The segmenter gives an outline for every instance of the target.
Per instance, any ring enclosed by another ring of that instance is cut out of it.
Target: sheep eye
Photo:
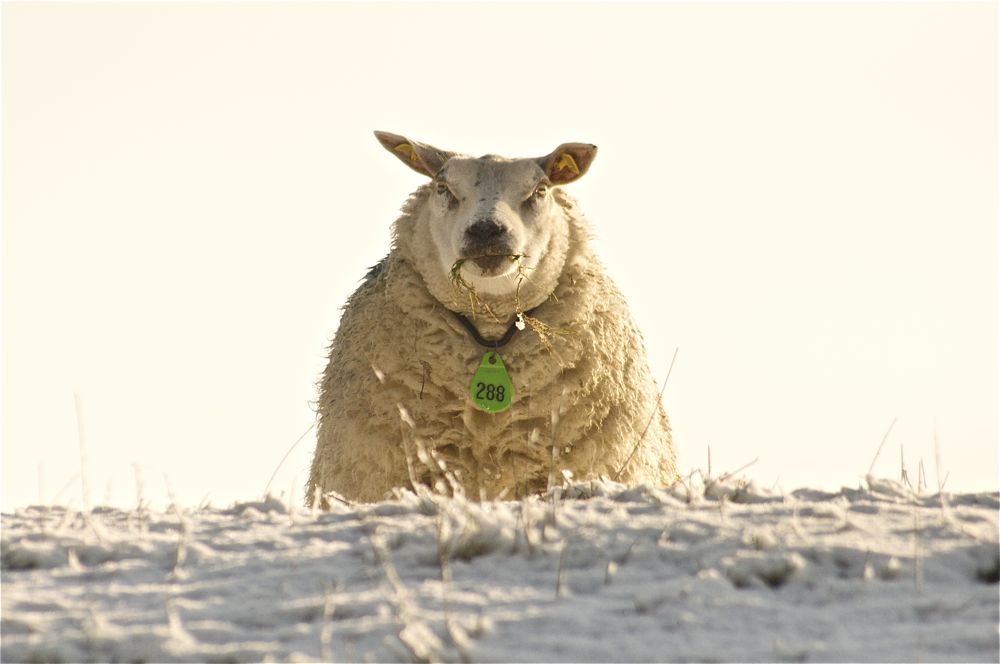
[[[453,210],[457,208],[459,204],[459,200],[446,184],[440,181],[436,186],[436,190],[439,195],[444,197],[449,209]]]
[[[547,192],[547,185],[540,185],[536,187],[532,195],[537,198],[541,198],[545,196]]]

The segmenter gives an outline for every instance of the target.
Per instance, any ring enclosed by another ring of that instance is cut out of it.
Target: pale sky
[[[680,348],[665,396],[682,470],[706,469],[709,445],[715,474],[760,459],[746,472],[764,487],[857,487],[893,417],[899,418],[875,466],[876,475],[899,478],[901,449],[913,479],[921,459],[931,486],[947,473],[947,490],[997,490],[997,20],[995,3],[879,4],[315,4],[226,4],[3,5],[2,509],[38,502],[82,505],[80,442],[73,396],[80,395],[89,504],[135,505],[137,478],[146,501],[221,504],[258,497],[290,444],[312,424],[316,383],[344,301],[370,266],[388,251],[390,224],[420,178],[382,150],[371,134],[377,128],[464,153],[539,157],[565,141],[595,142],[600,151],[588,175],[568,187],[594,225],[598,250],[644,331],[653,375],[662,382],[675,348]],[[277,474],[272,491],[301,494],[315,440],[302,441]]]

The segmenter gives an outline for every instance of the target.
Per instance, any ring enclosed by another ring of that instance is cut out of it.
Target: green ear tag
[[[495,351],[488,351],[484,355],[478,368],[473,377],[470,387],[470,393],[473,403],[481,410],[492,413],[502,412],[510,406],[514,390],[509,376],[500,355]]]

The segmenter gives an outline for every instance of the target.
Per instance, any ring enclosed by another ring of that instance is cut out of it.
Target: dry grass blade
[[[475,319],[477,310],[478,298],[475,287],[468,283],[461,275],[461,269],[466,259],[459,259],[454,263],[450,272],[450,277],[454,287],[458,290],[464,290],[468,293],[470,308],[474,320]]]
[[[923,567],[921,555],[922,551],[921,544],[922,531],[917,508],[917,503],[914,499],[913,504],[913,526],[914,556],[913,577],[914,589],[917,593],[921,593],[923,588]]]
[[[268,495],[272,483],[281,467],[291,453],[300,442],[315,428],[316,424],[314,421],[307,430],[303,432],[293,444],[286,452],[274,470],[265,488],[264,495]]]
[[[555,593],[557,599],[562,597],[564,593],[565,579],[565,558],[569,543],[567,540],[563,545],[560,555]]]
[[[940,446],[937,431],[934,431],[934,438],[935,464],[935,470],[938,492],[938,496],[940,503],[943,517],[945,521],[950,521],[950,506],[946,495],[943,489],[947,479],[947,474],[942,481],[941,474],[941,463]]]
[[[449,608],[448,589],[452,581],[452,576],[449,557],[451,526],[443,510],[438,516],[436,523],[437,547],[437,557],[440,573],[441,599],[445,622],[446,631],[462,662],[471,662],[472,658],[469,650],[468,636],[463,629],[454,620]]]
[[[756,464],[759,460],[759,457],[756,458],[733,471],[729,472],[725,472],[719,477],[719,481],[724,481],[729,478]]]
[[[371,530],[369,538],[376,562],[381,566],[392,591],[392,601],[399,621],[402,625],[397,634],[399,640],[408,652],[412,661],[421,662],[441,661],[442,644],[434,632],[419,618],[421,614],[420,607],[415,604],[391,560],[387,546],[377,536],[375,529]]]
[[[333,619],[336,608],[334,593],[341,591],[341,585],[337,581],[333,586],[323,581],[324,604],[322,618],[322,626],[320,632],[320,646],[321,660],[329,662],[334,661],[334,652],[332,647],[333,625]]]
[[[658,399],[656,403],[653,407],[649,418],[641,436],[626,459],[616,472],[614,478],[616,481],[620,478],[621,474],[631,461],[637,451],[645,438],[653,419],[658,411],[660,405],[678,353],[680,347],[676,347],[665,378],[659,393]]]
[[[911,483],[909,477],[907,469],[905,463],[904,448],[901,444],[900,449],[901,482],[907,486],[912,493],[915,490]]]
[[[82,504],[84,512],[90,512],[90,501],[88,480],[87,473],[87,465],[86,448],[81,401],[80,396],[78,392],[74,392],[74,402],[78,435],[80,467],[81,494]]]
[[[872,461],[867,474],[870,475],[873,471],[876,462],[896,422],[898,418],[894,417],[885,434],[884,435]]]
[[[77,472],[71,476],[55,495],[51,502],[54,505],[59,503],[62,497],[73,485],[80,477],[81,473]]]

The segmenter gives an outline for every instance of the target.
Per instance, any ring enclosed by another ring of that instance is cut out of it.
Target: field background
[[[997,661],[997,11],[995,3],[559,3],[2,4],[2,661],[495,661],[500,660]],[[570,188],[594,224],[597,247],[644,331],[653,374],[660,382],[679,348],[666,396],[685,480],[671,489],[578,483],[523,502],[484,503],[401,492],[376,505],[341,505],[322,515],[301,508],[312,439],[314,387],[345,298],[388,247],[390,222],[419,179],[376,145],[374,128],[472,154],[543,155],[565,140],[597,143],[601,152],[587,176]]]
[[[420,178],[384,153],[370,133],[380,128],[471,154],[542,155],[563,141],[593,141],[601,150],[589,175],[570,187],[595,226],[597,248],[643,328],[654,378],[662,382],[675,349],[680,352],[665,395],[683,470],[703,467],[734,468],[759,458],[751,472],[767,488],[858,486],[890,422],[897,421],[873,472],[897,477],[901,461],[954,491],[989,491],[997,488],[997,320],[996,3],[576,4],[521,4],[3,4],[2,503],[5,512],[30,503],[135,507],[138,483],[161,510],[170,502],[221,505],[262,495],[281,457],[313,420],[314,387],[344,299],[388,248],[390,223]],[[287,494],[303,486],[314,440],[308,435],[283,465],[270,490]]]

